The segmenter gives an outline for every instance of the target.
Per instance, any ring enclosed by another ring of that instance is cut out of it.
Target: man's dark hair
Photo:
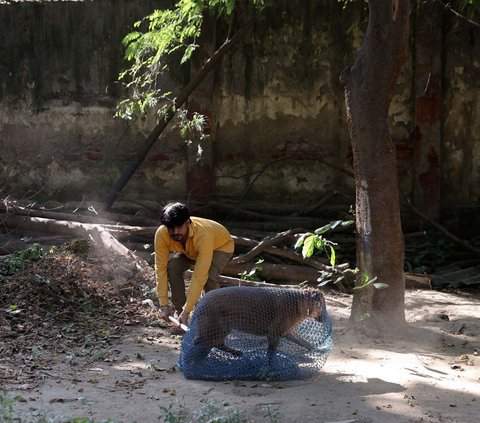
[[[167,204],[163,209],[161,219],[161,223],[167,227],[167,228],[171,228],[181,226],[188,220],[190,219],[190,214],[188,208],[184,204],[179,202]]]

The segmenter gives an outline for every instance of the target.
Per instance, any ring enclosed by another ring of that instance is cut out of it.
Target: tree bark
[[[376,289],[372,284],[355,292],[351,314],[351,321],[355,327],[365,329],[367,333],[398,334],[398,330],[406,326],[405,313],[404,241],[401,227],[395,146],[391,139],[387,121],[390,102],[399,71],[404,62],[409,30],[410,0],[369,0],[369,20],[364,40],[354,65],[343,72],[341,79],[345,83],[346,106],[353,153],[356,193],[357,265],[361,271],[356,282],[357,287],[364,283],[361,274],[367,274],[369,278],[377,278],[377,282],[388,284],[388,288]]]

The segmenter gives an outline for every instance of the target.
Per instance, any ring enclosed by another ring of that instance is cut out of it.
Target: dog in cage
[[[299,290],[279,288],[251,287],[228,287],[209,292],[199,303],[195,311],[195,335],[193,343],[207,351],[215,348],[236,356],[243,356],[242,352],[226,345],[225,340],[232,331],[238,331],[253,335],[266,337],[269,361],[274,357],[279,343],[282,337],[308,350],[312,348],[307,341],[298,337],[292,330],[306,318],[320,320],[325,310],[325,303],[322,293],[318,290]]]

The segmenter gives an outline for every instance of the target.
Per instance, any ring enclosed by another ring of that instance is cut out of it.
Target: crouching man
[[[220,287],[220,281],[219,274],[223,268],[232,258],[234,249],[234,242],[228,230],[218,222],[200,217],[191,217],[188,209],[184,204],[177,202],[166,205],[162,212],[161,221],[162,225],[156,231],[154,244],[155,250],[155,261],[156,289],[161,311],[165,319],[177,312],[179,322],[188,325],[190,313],[200,297],[203,290],[207,292]],[[193,272],[188,292],[185,292],[184,272],[193,266]],[[168,299],[168,290],[170,286],[172,306]]]

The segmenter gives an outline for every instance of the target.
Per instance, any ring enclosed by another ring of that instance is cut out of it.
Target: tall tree
[[[365,285],[362,274],[375,281],[358,290],[354,296],[351,319],[354,324],[369,330],[378,329],[382,332],[396,331],[405,326],[404,297],[405,290],[404,273],[404,245],[401,224],[395,146],[391,138],[388,126],[388,113],[395,83],[405,59],[409,28],[410,0],[368,0],[369,18],[366,34],[354,65],[344,70],[341,77],[345,85],[346,107],[353,152],[356,192],[357,266],[360,270],[356,286]]]

